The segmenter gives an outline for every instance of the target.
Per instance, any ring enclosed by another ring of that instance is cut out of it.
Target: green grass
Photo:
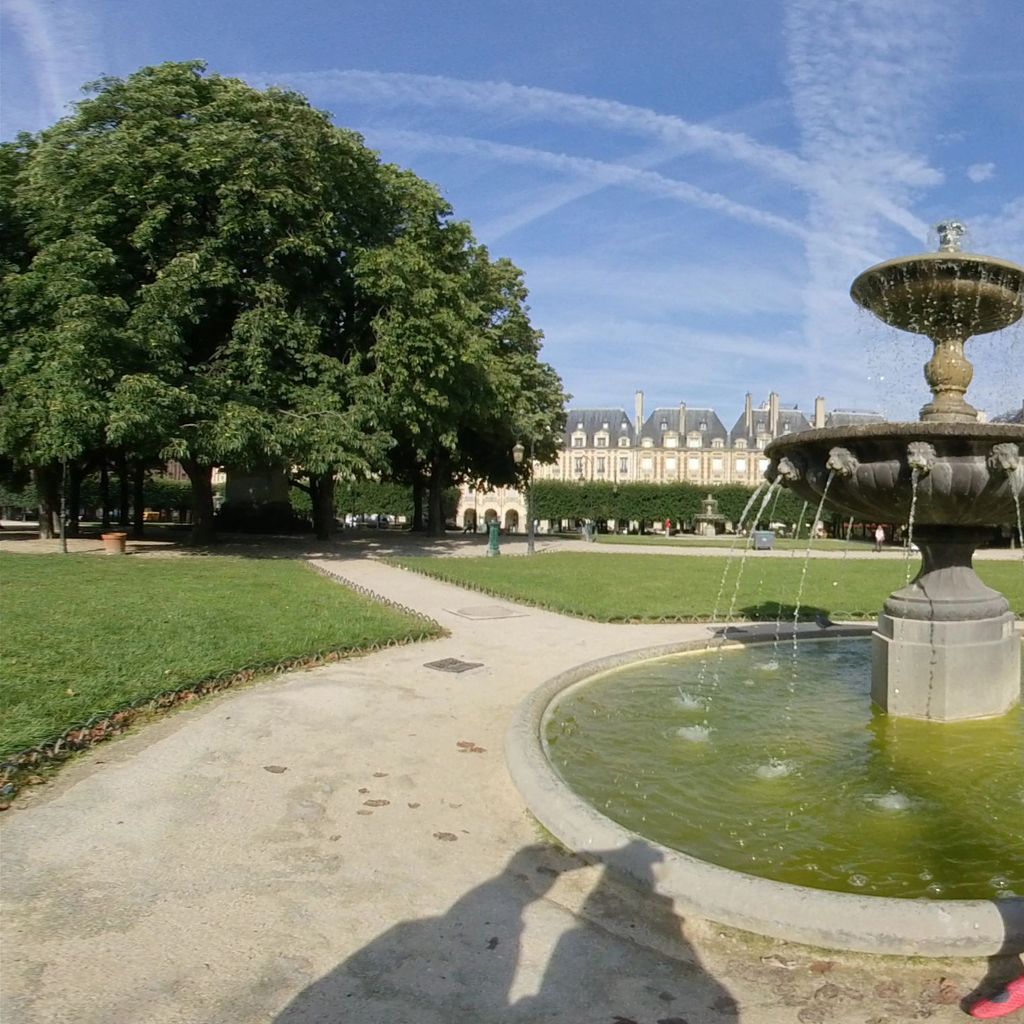
[[[740,558],[585,553],[573,551],[514,558],[401,558],[394,561],[408,568],[458,584],[467,585],[503,597],[598,621],[724,620],[734,601],[734,617],[765,620],[793,617],[805,558],[759,558],[752,553],[743,564]],[[907,568],[903,560],[809,559],[801,599],[801,618],[812,618],[820,610],[836,618],[873,618],[890,592],[904,584]],[[978,563],[977,572],[984,581],[1005,594],[1019,615],[1024,609],[1024,572],[1018,561]],[[912,574],[917,572],[918,560],[911,561]]]
[[[596,539],[597,543],[615,545],[633,545],[683,547],[712,547],[739,551],[750,544],[750,539],[729,535],[710,537],[702,537],[695,535],[678,535],[668,538],[658,534],[638,535],[625,535],[599,534]],[[842,539],[817,539],[813,545],[816,550],[841,551],[849,547],[855,550],[863,550],[873,548],[873,541],[856,540],[849,542]],[[777,536],[774,541],[774,549],[806,551],[808,544],[806,535],[801,539],[781,538]]]
[[[0,640],[0,756],[10,755],[123,703],[248,667],[304,658],[319,652],[359,649],[431,631],[430,623],[374,602],[320,576],[301,562],[224,557],[110,558],[94,555],[6,555],[0,555],[3,625]]]

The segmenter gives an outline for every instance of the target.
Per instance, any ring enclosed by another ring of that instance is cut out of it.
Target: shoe
[[[969,1011],[970,1016],[981,1019],[992,1019],[1002,1017],[1024,1008],[1024,975],[1010,982],[1010,983],[996,995],[979,1001],[972,1006]]]

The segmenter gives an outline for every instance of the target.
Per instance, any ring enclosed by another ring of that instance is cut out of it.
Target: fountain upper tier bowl
[[[1024,316],[1024,268],[1003,259],[968,253],[941,251],[888,260],[866,270],[857,277],[851,288],[851,295],[856,303],[869,310],[886,323],[904,330],[933,337],[951,335],[962,339],[999,330],[1011,325]]]
[[[832,510],[874,522],[911,522],[923,525],[984,526],[1015,522],[1017,501],[1024,500],[1024,424],[907,422],[811,430],[778,438],[765,449],[771,463],[765,475],[770,479],[781,477],[783,483],[803,498],[817,505],[828,487],[827,504]]]

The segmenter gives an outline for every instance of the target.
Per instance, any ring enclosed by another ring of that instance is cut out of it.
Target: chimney
[[[679,445],[683,447],[684,441],[681,439],[685,438],[686,430],[686,403],[680,403],[679,410],[679,433],[681,440]]]
[[[747,392],[745,397],[744,418],[744,434],[748,437],[752,434],[753,424],[752,414],[753,410],[751,393]]]
[[[644,392],[638,389],[635,393],[635,429],[637,440],[643,427],[644,417]]]
[[[769,434],[773,438],[778,437],[779,423],[779,395],[774,391],[769,394]]]
[[[823,396],[818,396],[815,400],[814,423],[814,428],[821,428],[825,427],[826,417],[825,400]]]

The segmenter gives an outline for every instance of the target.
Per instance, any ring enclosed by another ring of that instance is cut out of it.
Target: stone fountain
[[[930,337],[935,352],[923,369],[933,399],[923,407],[919,421],[812,430],[778,439],[765,450],[771,462],[766,473],[804,498],[868,522],[907,522],[923,557],[919,574],[910,584],[894,592],[886,602],[873,635],[872,700],[891,715],[951,722],[1003,714],[1021,700],[1021,646],[1008,600],[982,582],[971,567],[973,554],[999,524],[1019,522],[1024,485],[1024,425],[983,423],[964,397],[974,372],[963,351],[968,338],[1012,326],[1024,313],[1024,268],[1002,259],[960,252],[961,223],[939,224],[940,251],[885,261],[863,272],[851,286],[852,299],[889,325]]]

